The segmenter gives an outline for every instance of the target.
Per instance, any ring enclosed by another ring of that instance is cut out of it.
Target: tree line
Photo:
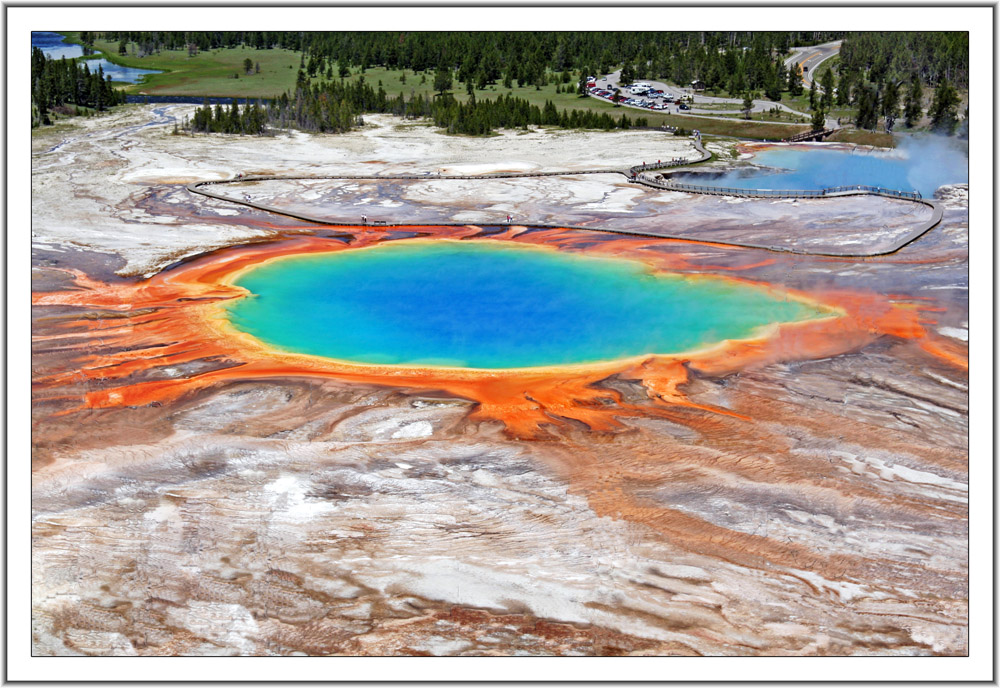
[[[191,131],[209,133],[245,134],[262,135],[266,133],[268,120],[267,109],[259,100],[253,103],[245,102],[242,110],[235,99],[227,108],[218,104],[213,108],[206,97],[202,107],[196,109],[191,119],[185,122],[185,128]],[[177,128],[175,124],[175,133]]]
[[[106,31],[80,33],[83,42],[101,39],[136,43],[144,54],[162,49],[211,49],[247,46],[259,49],[284,48],[303,53],[307,75],[336,74],[344,77],[350,68],[380,67],[418,71],[448,69],[457,73],[458,81],[483,86],[502,82],[506,88],[529,85],[544,86],[552,74],[566,75],[564,82],[575,81],[569,75],[606,73],[624,64],[638,78],[666,78],[682,85],[699,78],[711,88],[726,88],[738,94],[749,88],[765,90],[779,98],[785,73],[781,58],[792,45],[804,45],[841,38],[844,32],[654,31],[508,32],[282,32],[199,31],[179,32]]]
[[[726,90],[735,97],[749,90],[762,92],[778,101],[790,78],[782,63],[791,46],[812,44],[843,38],[839,70],[855,79],[878,83],[889,80],[908,81],[914,73],[924,85],[936,86],[943,78],[959,88],[968,88],[968,35],[963,32],[711,31],[439,32],[168,31],[84,31],[79,36],[86,46],[98,39],[136,43],[144,53],[167,49],[211,49],[247,46],[262,50],[281,48],[303,53],[304,65],[310,77],[323,73],[344,75],[344,69],[376,67],[422,71],[445,68],[456,72],[459,82],[476,84],[543,85],[548,74],[605,73],[621,65],[634,78],[662,78],[683,85],[697,78],[711,89]]]
[[[95,40],[102,39],[113,42],[133,42],[139,47],[140,51],[148,54],[165,50],[181,50],[193,47],[197,50],[209,50],[247,46],[259,49],[285,48],[299,52],[305,47],[304,38],[307,32],[272,31],[84,31],[80,33],[81,44],[92,45]]]
[[[934,32],[919,31],[915,32],[852,32],[845,37],[839,56],[839,73],[854,75],[875,83],[909,81],[915,76],[925,85],[936,86],[946,80],[956,88],[968,88],[969,68],[969,53],[968,32]]]
[[[125,102],[125,94],[112,87],[110,75],[106,77],[100,64],[96,71],[91,71],[86,61],[79,61],[63,58],[56,60],[46,56],[41,49],[34,47],[31,54],[31,96],[33,113],[32,126],[40,124],[51,124],[50,112],[57,108],[72,106],[91,108],[98,111]]]
[[[843,39],[836,72],[825,70],[817,90],[815,83],[809,95],[816,126],[833,107],[856,108],[855,121],[860,128],[873,129],[881,118],[889,131],[900,116],[912,127],[923,115],[907,105],[915,88],[945,86],[930,111],[933,127],[952,132],[958,120],[956,88],[968,88],[968,35],[960,32],[629,31],[419,32],[172,31],[156,32],[127,31],[123,32],[81,32],[81,41],[107,40],[136,43],[144,53],[165,49],[199,50],[248,46],[261,50],[281,48],[302,52],[301,69],[307,81],[318,76],[346,78],[352,70],[373,67],[429,71],[448,81],[447,91],[453,76],[470,93],[501,82],[504,88],[534,86],[538,89],[554,81],[584,91],[586,77],[607,73],[621,66],[623,82],[656,78],[684,86],[699,80],[708,89],[751,100],[760,96],[779,102],[785,92],[797,97],[804,91],[799,66],[784,67],[790,47]],[[328,89],[324,102],[306,96],[305,112],[286,113],[301,128],[336,131],[348,129],[362,112],[380,111],[369,106],[355,107],[355,98]],[[501,112],[506,107],[476,105],[458,119],[477,130],[494,127],[484,112],[486,107]]]
[[[436,125],[445,129],[450,133],[477,135],[491,134],[497,128],[516,128],[525,129],[529,126],[554,126],[563,128],[612,130],[616,128],[627,129],[636,126],[649,126],[646,118],[631,119],[624,113],[617,119],[606,112],[598,113],[588,110],[560,110],[549,100],[540,108],[526,100],[509,95],[502,95],[494,99],[477,100],[473,94],[465,103],[457,101],[450,93],[441,97],[430,99],[428,116],[432,118]]]
[[[649,126],[645,117],[632,119],[624,113],[619,117],[587,110],[560,110],[549,100],[541,107],[508,94],[492,99],[478,99],[473,96],[461,103],[448,91],[429,98],[415,92],[408,100],[401,94],[390,98],[381,84],[374,88],[362,78],[354,82],[313,83],[301,74],[295,91],[285,93],[265,105],[259,101],[239,107],[235,101],[227,108],[221,105],[212,106],[206,101],[185,125],[189,131],[264,135],[268,126],[326,133],[341,133],[362,125],[364,113],[386,113],[412,119],[429,118],[438,126],[453,134],[488,135],[500,128],[525,129],[531,126],[552,126],[577,129],[611,129]]]
[[[813,99],[821,98],[819,106],[827,111],[833,105],[856,108],[855,124],[860,128],[874,131],[881,117],[887,132],[891,132],[900,116],[908,127],[915,127],[924,117],[923,102],[925,85],[935,89],[927,114],[932,129],[940,133],[954,134],[959,123],[958,107],[961,101],[957,88],[967,88],[969,64],[968,34],[959,32],[866,32],[849,34],[842,44],[834,76],[834,69],[825,70],[820,79],[822,95],[816,96],[815,82],[810,97],[810,107],[814,106]]]
[[[616,65],[664,52],[674,54],[701,47],[716,49],[749,46],[756,41],[763,41],[784,53],[791,45],[808,45],[842,37],[845,32],[657,31],[553,31],[479,32],[423,31],[416,32],[258,31],[106,31],[81,33],[81,42],[90,43],[99,38],[114,42],[123,40],[154,49],[182,49],[193,44],[204,50],[245,46],[261,49],[281,48],[304,52],[321,60],[357,66],[374,66],[421,71],[447,64],[456,70],[466,63],[489,70],[496,66],[502,71],[513,65],[540,65],[554,71]]]

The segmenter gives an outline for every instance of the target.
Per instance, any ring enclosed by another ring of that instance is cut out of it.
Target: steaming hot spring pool
[[[688,352],[731,339],[753,338],[775,323],[826,317],[832,312],[773,289],[724,278],[655,273],[642,263],[614,258],[599,258],[490,241],[418,241],[385,243],[371,248],[277,258],[243,273],[234,283],[251,293],[226,305],[227,316],[234,327],[280,350],[360,363],[499,369],[591,363],[644,355]]]
[[[901,152],[887,154],[860,147],[855,149],[779,146],[756,151],[752,162],[776,169],[772,172],[764,170],[737,170],[718,177],[697,173],[675,175],[671,178],[679,182],[707,186],[746,189],[815,190],[846,185],[866,185],[901,191],[919,191],[923,197],[931,197],[941,185],[968,182],[968,159],[965,154],[947,144],[934,140],[916,139]]]

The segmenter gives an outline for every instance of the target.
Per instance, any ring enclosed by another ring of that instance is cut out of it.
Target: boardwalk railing
[[[685,158],[675,158],[665,161],[658,161],[654,163],[647,163],[630,167],[629,174],[634,178],[640,173],[646,171],[696,164],[711,159],[711,154],[706,151],[699,140],[693,138],[691,141],[700,154],[699,158],[695,160],[689,160]]]
[[[690,164],[698,161],[690,161],[685,158],[674,158],[666,161],[658,161],[655,163],[650,163],[634,166],[629,168],[631,173],[636,174],[640,172],[652,170],[662,169]]]
[[[873,186],[861,185],[849,185],[813,190],[763,189],[707,186],[668,181],[656,185],[665,189],[697,193],[749,197],[804,198],[818,198],[841,195],[864,194],[873,194],[915,201],[921,200],[922,196],[918,191],[909,192]]]

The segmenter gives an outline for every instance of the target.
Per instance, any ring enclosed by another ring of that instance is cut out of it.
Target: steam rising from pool
[[[913,188],[920,190],[924,196],[930,196],[938,187],[949,184],[968,183],[969,177],[968,142],[959,139],[937,135],[909,135],[900,137],[900,145],[896,150],[905,155],[907,167],[907,177]]]
[[[901,145],[893,151],[874,150],[869,147],[856,146],[852,148],[838,147],[775,146],[759,151],[752,160],[755,164],[772,168],[768,170],[742,168],[714,178],[698,173],[675,175],[676,181],[714,187],[727,187],[741,189],[815,190],[848,185],[866,185],[901,191],[918,191],[925,197],[931,197],[941,185],[968,182],[968,154],[963,148],[963,142],[947,136],[901,136]]]

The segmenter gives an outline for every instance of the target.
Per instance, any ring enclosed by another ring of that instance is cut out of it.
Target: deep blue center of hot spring
[[[232,325],[281,350],[361,363],[466,367],[492,369],[562,365],[695,350],[724,340],[753,337],[769,324],[829,315],[822,309],[771,290],[721,278],[655,274],[644,264],[627,260],[587,257],[549,250],[484,241],[393,242],[373,248],[281,258],[245,273],[236,283],[253,293],[228,304]]]

